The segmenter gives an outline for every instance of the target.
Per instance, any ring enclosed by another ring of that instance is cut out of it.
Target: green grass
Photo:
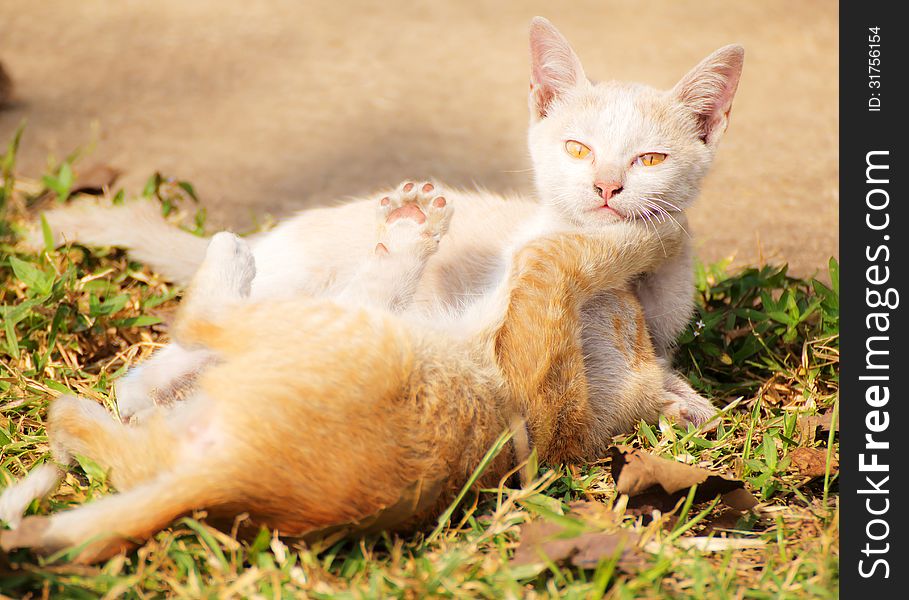
[[[358,540],[328,539],[313,545],[278,539],[264,529],[254,540],[242,540],[206,525],[202,513],[179,521],[135,552],[92,567],[70,565],[65,555],[40,559],[23,550],[0,558],[0,594],[70,598],[187,596],[196,597],[551,597],[674,597],[759,598],[835,596],[838,578],[837,436],[805,427],[807,417],[835,407],[838,395],[838,272],[832,260],[827,284],[788,277],[784,268],[764,267],[729,273],[724,264],[698,271],[699,307],[679,351],[679,366],[697,388],[728,408],[715,431],[684,430],[665,421],[616,440],[668,457],[734,474],[762,501],[759,508],[713,536],[724,538],[762,540],[763,547],[712,552],[687,549],[686,540],[702,535],[720,509],[707,504],[680,507],[674,515],[635,515],[616,494],[606,462],[581,466],[543,465],[525,489],[470,490],[434,531],[405,537],[382,535]],[[33,254],[18,244],[27,213],[56,196],[68,197],[77,168],[59,165],[40,182],[13,181],[15,143],[0,160],[0,321],[0,486],[5,486],[49,458],[44,418],[49,400],[70,390],[112,407],[111,382],[166,339],[162,324],[180,292],[118,251],[72,247]],[[545,562],[517,567],[509,565],[523,523],[539,519],[554,521],[575,532],[623,529],[640,533],[645,559],[627,571],[607,556],[592,570]],[[109,493],[103,470],[83,459],[51,498],[31,506],[30,513],[45,514]],[[171,182],[155,174],[144,193],[159,198],[166,212],[195,192],[184,182]],[[825,451],[828,466],[823,476],[806,478],[793,469],[790,453],[801,446]],[[570,502],[595,502],[600,511],[569,511]],[[188,228],[201,230],[202,217]]]

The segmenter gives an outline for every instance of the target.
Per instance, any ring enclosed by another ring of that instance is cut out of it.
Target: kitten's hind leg
[[[13,527],[17,526],[22,515],[33,500],[46,496],[56,488],[64,473],[64,467],[72,464],[74,455],[84,455],[96,461],[102,468],[111,470],[114,483],[122,489],[151,477],[164,465],[170,464],[169,457],[174,443],[162,423],[152,423],[143,427],[125,427],[119,423],[100,405],[90,400],[73,396],[63,396],[52,403],[49,411],[48,428],[53,458],[57,464],[47,463],[34,469],[23,479],[5,489],[0,497],[0,518]]]
[[[453,212],[453,206],[432,183],[417,184],[405,181],[396,191],[382,198],[377,204],[378,240],[372,255],[368,256],[345,288],[337,295],[340,300],[357,304],[368,304],[397,311],[405,309],[410,303],[427,261],[436,251],[441,239],[447,231]]]
[[[17,529],[0,532],[0,547],[5,551],[26,547],[45,554],[69,548],[80,547],[73,562],[88,563],[107,558],[144,540],[166,526],[175,518],[205,504],[207,487],[216,490],[221,483],[209,480],[202,474],[180,477],[173,473],[167,473],[123,493],[113,494],[75,509],[48,516],[34,516],[25,518]]]
[[[176,343],[172,343],[159,350],[151,357],[132,368],[114,384],[117,407],[121,421],[128,423],[136,421],[138,415],[156,407],[169,407],[185,398],[193,390],[197,373],[213,359],[210,352],[204,349],[189,350]]]
[[[52,403],[49,410],[48,432],[55,455],[66,456],[83,455],[89,457],[110,473],[112,483],[121,490],[153,477],[162,469],[171,465],[177,442],[175,436],[165,421],[160,411],[155,411],[138,426],[126,426],[118,422],[99,404],[90,400],[74,396],[63,396]]]
[[[44,463],[34,468],[22,479],[5,488],[0,495],[0,522],[5,522],[12,528],[18,526],[27,508],[34,500],[42,498],[51,493],[59,484],[63,475],[63,469],[55,463]]]
[[[0,496],[0,521],[4,521],[11,527],[17,527],[24,513],[32,501],[45,497],[56,489],[64,475],[66,467],[74,463],[74,454],[83,454],[80,447],[69,445],[66,436],[50,434],[50,444],[53,461],[35,467],[22,479],[5,488]],[[87,417],[86,421],[92,421],[100,413],[107,416],[106,411],[95,403],[70,396],[65,396],[53,402],[51,406],[72,404],[80,407],[85,403],[93,405],[86,410],[95,415]],[[49,423],[48,428],[49,434],[52,427]]]

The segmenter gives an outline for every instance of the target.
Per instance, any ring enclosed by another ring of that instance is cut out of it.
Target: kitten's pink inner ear
[[[730,112],[741,74],[744,57],[744,49],[737,45],[729,45],[718,50],[706,58],[686,75],[675,87],[673,91],[680,101],[691,109],[699,118],[701,138],[708,144],[715,143],[726,129]]]
[[[530,99],[532,109],[535,117],[540,118],[545,116],[548,108],[554,99],[586,79],[581,63],[568,42],[549,21],[541,17],[535,17],[531,23],[530,36],[531,64]]]

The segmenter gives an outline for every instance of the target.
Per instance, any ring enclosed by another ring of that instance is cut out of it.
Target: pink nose
[[[612,198],[617,195],[624,189],[620,182],[614,182],[596,181],[594,184],[595,189],[599,195],[607,202]]]

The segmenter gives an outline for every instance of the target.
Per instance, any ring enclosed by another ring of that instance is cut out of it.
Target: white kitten
[[[447,190],[445,195],[459,210],[437,252],[426,265],[412,298],[414,311],[459,310],[490,287],[512,245],[553,230],[577,227],[603,229],[622,220],[635,220],[644,228],[669,218],[685,226],[684,210],[694,201],[725,128],[742,67],[743,49],[729,45],[710,55],[668,92],[637,84],[589,81],[569,44],[547,20],[536,17],[531,26],[531,120],[529,142],[540,203],[521,198],[506,199],[490,193]],[[338,295],[349,294],[351,281],[362,281],[363,260],[375,253],[375,199],[364,199],[336,207],[308,210],[286,221],[272,231],[250,238],[257,270],[250,294],[255,299],[300,293]],[[73,206],[47,213],[47,219],[58,239],[91,244],[125,246],[137,258],[178,282],[187,282],[205,255],[206,241],[167,225],[152,203],[132,202],[121,207]],[[685,251],[639,281],[637,290],[656,349],[665,357],[670,356],[673,343],[688,322],[693,303],[692,252],[689,244]],[[117,395],[122,418],[126,418],[147,405],[154,392],[195,371],[203,360],[172,344],[118,382]],[[598,334],[611,299],[607,294],[585,307],[585,362],[592,393],[610,405],[609,371],[600,356],[613,351]],[[682,412],[697,422],[709,417],[713,409],[678,376],[668,375],[666,385]]]

